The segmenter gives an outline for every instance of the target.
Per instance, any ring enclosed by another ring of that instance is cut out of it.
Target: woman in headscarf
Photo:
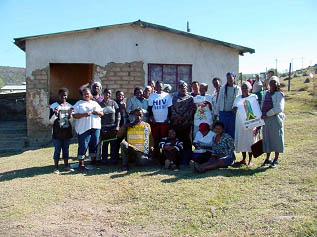
[[[234,139],[235,131],[235,115],[232,111],[233,103],[236,97],[240,95],[241,95],[241,88],[234,84],[235,76],[233,73],[229,72],[226,74],[227,80],[227,82],[225,86],[221,87],[219,94],[218,102],[217,104],[217,108],[215,112],[215,115],[219,115],[219,120],[224,123],[224,132],[227,133]]]
[[[79,88],[79,93],[80,91],[81,96],[83,96],[83,91],[85,88],[89,88],[93,97],[91,98],[95,101],[99,103],[103,101],[104,98],[102,94],[102,86],[100,82],[96,82],[93,80],[90,81],[90,82],[83,85]]]
[[[103,101],[104,100],[104,96],[102,94],[102,86],[100,82],[94,82],[91,86],[91,91],[93,96],[93,100],[94,100],[99,103]]]
[[[236,113],[235,134],[235,144],[236,152],[238,153],[242,152],[242,160],[238,162],[235,163],[235,166],[246,165],[246,153],[248,152],[249,156],[248,167],[252,167],[251,159],[252,161],[252,153],[251,146],[255,141],[255,134],[253,129],[247,129],[245,128],[242,120],[238,114],[237,113],[237,112],[241,112],[240,109],[244,109],[242,107],[238,107],[238,104],[243,102],[253,97],[257,100],[257,96],[253,94],[250,94],[251,86],[251,85],[248,81],[244,81],[241,86],[242,94],[235,99],[233,106],[233,112]],[[257,102],[256,104],[259,106]]]
[[[284,153],[284,122],[285,116],[284,112],[285,102],[285,98],[283,93],[280,89],[280,85],[278,77],[272,76],[269,82],[269,90],[266,91],[263,97],[262,108],[262,119],[264,119],[265,123],[263,127],[263,150],[267,155],[263,165],[270,164],[270,168],[275,168],[278,164],[279,153]],[[275,151],[275,157],[273,163],[270,159],[270,153]]]
[[[199,126],[199,131],[197,131],[195,138],[193,142],[195,149],[193,152],[192,160],[199,163],[200,164],[205,162],[208,161],[209,157],[211,156],[213,139],[216,134],[210,129],[210,125],[207,123],[201,123]]]

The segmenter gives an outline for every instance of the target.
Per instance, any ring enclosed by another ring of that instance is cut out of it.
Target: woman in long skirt
[[[278,77],[274,76],[270,79],[269,86],[269,90],[265,92],[263,97],[262,110],[262,119],[264,119],[265,123],[263,127],[263,151],[267,154],[266,159],[263,164],[264,165],[270,164],[270,168],[275,168],[278,164],[279,153],[284,153],[284,122],[285,116],[284,112],[285,100],[284,94],[281,91]],[[275,157],[273,161],[271,161],[270,156],[271,152],[275,152]]]
[[[249,156],[248,167],[252,167],[251,159],[252,161],[252,152],[251,147],[252,145],[255,141],[255,133],[253,129],[247,129],[245,128],[242,120],[238,114],[237,115],[238,109],[238,104],[241,103],[247,99],[253,97],[257,100],[257,96],[253,94],[250,94],[251,85],[249,82],[245,81],[241,86],[242,94],[235,99],[233,107],[233,112],[236,113],[235,135],[235,145],[236,151],[237,153],[242,152],[242,160],[238,162],[237,162],[233,165],[236,166],[246,165],[246,154],[247,152]],[[258,104],[257,102],[257,106],[259,106]]]

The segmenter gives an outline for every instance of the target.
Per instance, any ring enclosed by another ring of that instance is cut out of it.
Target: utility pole
[[[278,59],[276,59],[276,60],[276,76],[278,73],[277,65]]]
[[[290,63],[289,68],[289,72],[288,85],[288,91],[290,91],[291,85],[290,86],[291,77],[291,73],[292,63]]]

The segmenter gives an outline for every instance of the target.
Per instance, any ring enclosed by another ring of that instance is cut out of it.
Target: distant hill
[[[4,79],[3,80],[3,85],[21,85],[21,84],[26,82],[25,75],[25,68],[15,67],[4,66],[0,66],[0,78]]]

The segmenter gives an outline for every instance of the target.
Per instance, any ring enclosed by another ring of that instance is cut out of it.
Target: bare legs
[[[227,167],[225,163],[222,159],[219,159],[215,157],[211,157],[208,161],[202,164],[201,165],[195,162],[194,165],[195,170],[201,173],[205,172],[209,170],[213,170],[214,169]]]

